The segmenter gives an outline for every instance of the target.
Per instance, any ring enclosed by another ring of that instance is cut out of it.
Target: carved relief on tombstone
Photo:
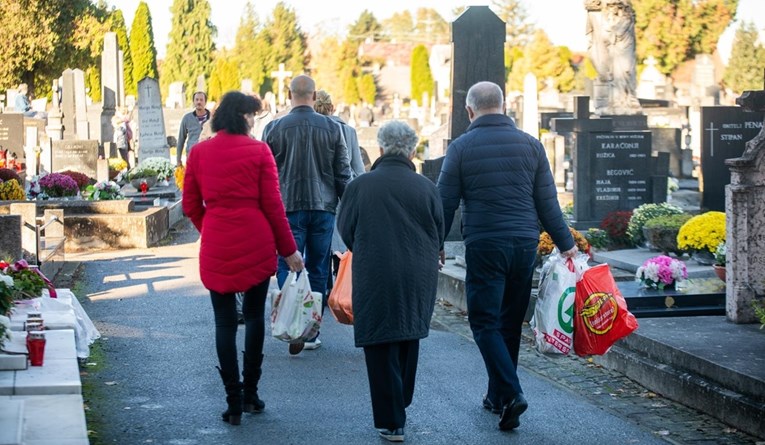
[[[584,0],[587,13],[586,33],[588,38],[590,58],[598,74],[594,87],[595,112],[600,115],[642,114],[641,108],[636,95],[636,88],[635,15],[631,0]]]

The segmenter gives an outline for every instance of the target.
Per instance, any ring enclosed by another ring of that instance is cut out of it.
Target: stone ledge
[[[53,209],[63,209],[65,216],[71,215],[90,214],[126,214],[134,211],[135,204],[132,199],[123,199],[121,200],[113,200],[93,201],[83,200],[61,201],[47,200],[49,201],[36,201],[38,215],[42,215],[42,211]]]
[[[8,396],[0,396],[0,445],[21,445],[24,422],[24,400],[13,400]]]
[[[24,416],[23,441],[24,445],[88,445],[87,426],[84,411],[84,402],[82,396],[78,395],[39,396],[15,396],[10,399],[24,402]]]
[[[145,210],[122,215],[108,215],[100,214],[74,215],[65,217],[66,253],[93,250],[127,248],[146,248],[154,245],[166,236],[169,230],[169,210],[165,207],[150,207]]]

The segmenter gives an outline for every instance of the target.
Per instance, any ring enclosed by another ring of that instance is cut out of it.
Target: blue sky
[[[294,8],[304,30],[310,32],[317,29],[342,31],[357,18],[364,9],[368,9],[380,20],[390,17],[394,12],[410,9],[413,13],[419,7],[433,7],[447,20],[454,19],[451,12],[455,7],[470,4],[488,4],[488,2],[474,2],[454,0],[394,0],[349,2],[345,0],[284,0]],[[583,51],[587,48],[584,34],[585,22],[584,0],[527,0],[525,4],[531,20],[540,28],[544,29],[556,45],[568,45],[573,51]],[[209,0],[212,8],[212,20],[218,30],[217,45],[225,47],[231,47],[246,0]],[[173,0],[153,0],[148,2],[153,20],[154,34],[159,56],[163,58],[171,23],[170,7]],[[765,0],[739,0],[738,20],[754,21],[761,33],[765,36]],[[139,0],[107,0],[107,3],[123,10],[127,24],[131,24]],[[253,2],[261,19],[269,14],[278,0],[258,0]],[[721,37],[720,50],[726,57],[731,45],[736,23]]]

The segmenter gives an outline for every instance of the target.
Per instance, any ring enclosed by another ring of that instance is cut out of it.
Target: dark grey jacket
[[[435,185],[425,177],[416,173],[413,164],[406,157],[389,155],[378,158],[370,172],[357,177],[349,184],[338,214],[338,229],[344,241],[353,253],[352,268],[354,327],[355,343],[357,347],[418,339],[427,337],[437,291],[439,247],[444,239],[444,224],[441,200]]]
[[[348,155],[340,125],[327,117],[315,112],[310,106],[299,106],[294,108],[287,114],[269,123],[263,131],[263,141],[269,145],[274,155],[278,169],[281,194],[287,212],[306,210],[317,210],[335,213],[338,201],[351,177]]]

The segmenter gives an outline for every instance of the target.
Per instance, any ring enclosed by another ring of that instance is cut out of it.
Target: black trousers
[[[216,336],[216,349],[221,369],[225,373],[232,376],[239,374],[238,358],[236,342],[236,335],[238,326],[235,293],[223,294],[210,290],[212,304],[215,318]],[[263,349],[265,332],[264,309],[270,278],[245,292],[242,307],[245,323],[245,354],[254,358],[261,356]]]
[[[369,382],[375,428],[382,429],[394,429],[404,427],[406,418],[405,408],[411,404],[414,392],[416,372],[419,352],[419,340],[406,341],[368,346],[364,347],[365,358]]]

